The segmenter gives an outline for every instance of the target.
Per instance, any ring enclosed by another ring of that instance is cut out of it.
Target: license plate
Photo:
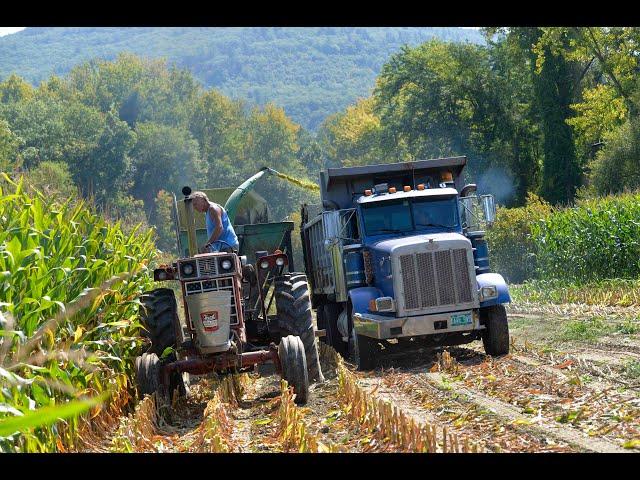
[[[451,326],[455,326],[466,325],[473,323],[472,322],[471,314],[460,314],[458,315],[452,315],[451,318]]]

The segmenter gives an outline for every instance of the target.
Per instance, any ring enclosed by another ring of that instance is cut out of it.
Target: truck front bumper
[[[358,334],[377,339],[386,339],[441,334],[455,332],[464,332],[485,329],[479,322],[479,315],[477,310],[465,310],[461,311],[403,317],[390,317],[368,313],[354,313],[353,318],[354,327]],[[470,314],[472,320],[471,324],[451,326],[451,317],[455,315],[463,315]]]

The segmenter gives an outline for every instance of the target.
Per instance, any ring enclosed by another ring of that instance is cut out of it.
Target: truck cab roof
[[[430,197],[449,197],[458,195],[458,191],[454,188],[447,187],[445,188],[434,188],[422,190],[412,190],[408,192],[401,191],[394,193],[388,193],[384,192],[367,196],[363,195],[357,199],[357,203],[361,205],[400,199]]]

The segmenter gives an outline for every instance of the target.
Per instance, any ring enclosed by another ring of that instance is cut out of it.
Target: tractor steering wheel
[[[221,240],[215,240],[208,245],[210,246],[211,248],[214,244],[219,243],[227,245],[227,247],[233,251],[234,249],[232,245],[228,244],[228,242]]]

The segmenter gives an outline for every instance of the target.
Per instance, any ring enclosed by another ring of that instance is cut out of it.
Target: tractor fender
[[[381,290],[375,287],[361,287],[352,289],[347,293],[352,306],[352,313],[367,313],[370,300],[383,296],[383,294]]]
[[[497,298],[487,300],[480,303],[480,308],[511,302],[511,300],[508,287],[502,275],[495,273],[487,273],[483,274],[476,275],[478,290],[485,286],[497,286],[498,294]]]

